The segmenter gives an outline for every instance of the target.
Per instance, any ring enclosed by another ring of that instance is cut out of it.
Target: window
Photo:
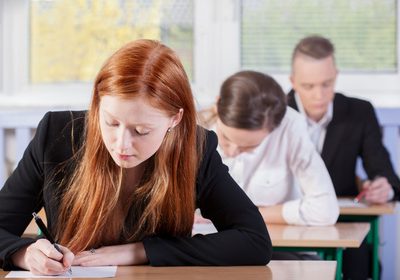
[[[194,0],[0,0],[0,107],[11,106],[54,108],[86,108],[91,92],[92,82],[100,66],[109,55],[127,41],[142,37],[159,39],[178,52],[191,79],[193,90],[199,105],[213,103],[223,79],[241,69],[252,69],[270,73],[287,91],[290,87],[288,74],[292,49],[300,38],[310,33],[319,33],[332,39],[336,47],[336,55],[340,72],[337,87],[339,91],[371,100],[377,106],[399,106],[400,79],[399,58],[399,6],[396,0]]]
[[[334,43],[336,50],[336,58],[339,69],[343,72],[352,73],[393,73],[397,72],[396,5],[396,0],[327,0],[323,1],[309,0],[242,0],[241,5],[242,12],[241,31],[241,63],[244,68],[256,69],[271,73],[288,72],[290,68],[290,63],[292,51],[295,45],[302,37],[314,34],[320,34],[328,38]]]
[[[144,38],[160,40],[175,50],[180,56],[189,76],[192,76],[193,46],[193,5],[191,0],[172,0],[166,1],[154,0],[30,0],[30,41],[29,46],[30,64],[29,79],[32,84],[89,82],[93,81],[95,76],[106,58],[125,43],[138,38]]]

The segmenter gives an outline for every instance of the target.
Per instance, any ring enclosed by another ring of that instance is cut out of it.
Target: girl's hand
[[[80,252],[74,257],[73,265],[88,266],[120,265],[133,265],[144,264],[148,262],[148,260],[144,248],[143,243],[139,242],[137,243],[125,244],[123,245],[107,246]]]
[[[53,245],[48,240],[44,239],[39,239],[34,243],[28,246],[22,248],[12,255],[13,264],[19,267],[30,271],[36,275],[59,275],[64,273],[68,271],[74,259],[74,254],[67,248],[60,245],[59,246],[63,253],[58,252]]]

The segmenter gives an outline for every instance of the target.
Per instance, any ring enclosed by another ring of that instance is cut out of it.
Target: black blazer
[[[356,184],[356,162],[358,157],[361,157],[364,168],[369,178],[373,178],[378,175],[386,177],[393,188],[395,192],[395,199],[399,199],[400,195],[400,182],[399,178],[396,174],[390,160],[390,156],[382,142],[382,137],[380,127],[373,108],[372,104],[366,101],[348,97],[336,92],[333,103],[333,117],[327,128],[327,131],[322,150],[321,156],[325,163],[332,179],[336,192],[337,196],[353,196],[357,195],[358,191]],[[291,90],[288,95],[288,105],[298,111],[298,108],[294,97],[295,91]]]
[[[207,136],[203,159],[199,168],[196,185],[196,205],[200,208],[204,217],[211,219],[218,230],[218,234],[187,236],[146,236],[143,241],[146,253],[151,265],[159,266],[168,265],[174,266],[181,265],[265,265],[271,258],[272,246],[265,224],[258,210],[246,195],[230,176],[227,167],[223,165],[220,156],[216,150],[217,144],[217,136],[212,132],[207,131]],[[73,161],[72,157],[76,150],[81,146],[84,133],[85,111],[78,112],[51,112],[46,114],[39,125],[34,138],[30,143],[16,169],[6,182],[0,193],[0,263],[5,270],[13,268],[10,256],[20,248],[36,240],[20,237],[32,218],[31,213],[45,207],[49,230],[54,232],[54,227],[57,220],[61,194],[60,181],[71,174],[68,163]],[[64,165],[63,172],[54,172]]]

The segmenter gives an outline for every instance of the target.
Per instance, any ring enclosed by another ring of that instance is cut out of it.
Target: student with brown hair
[[[366,191],[365,200],[369,203],[381,203],[400,198],[400,181],[394,170],[388,153],[382,143],[380,127],[372,105],[368,102],[360,99],[348,97],[340,93],[335,93],[335,83],[338,72],[335,61],[333,44],[326,38],[319,36],[310,36],[302,39],[295,47],[292,58],[292,70],[290,78],[293,89],[288,95],[288,105],[297,110],[306,118],[309,133],[329,172],[338,196],[356,196],[359,192],[356,177],[356,163],[358,158],[362,159],[363,165],[368,177],[361,187]],[[343,270],[345,279],[368,279],[369,259],[367,246],[364,242],[360,249],[347,249],[344,253],[344,263]]]
[[[263,73],[252,71],[241,71],[227,78],[221,86],[219,98],[214,109],[204,111],[202,114],[205,125],[216,131],[219,142],[218,149],[224,162],[229,168],[229,172],[256,205],[267,223],[283,223],[301,225],[330,225],[335,223],[339,213],[338,206],[331,180],[324,164],[309,138],[303,117],[292,109],[286,106],[285,94],[277,82],[271,77]]]
[[[257,209],[230,176],[216,150],[217,142],[216,135],[197,126],[194,102],[188,79],[181,63],[173,51],[159,42],[150,40],[138,40],[127,44],[110,57],[99,72],[95,81],[89,111],[61,112],[48,112],[42,120],[21,161],[0,192],[0,258],[3,269],[22,268],[37,274],[61,274],[72,265],[92,266],[105,265],[132,265],[149,263],[156,266],[176,265],[264,265],[269,262],[271,254],[271,242],[264,223]],[[31,213],[45,207],[49,230],[61,246],[63,254],[59,253],[47,240],[20,237],[31,219]],[[219,230],[217,234],[191,236],[194,212],[197,207],[210,218]]]

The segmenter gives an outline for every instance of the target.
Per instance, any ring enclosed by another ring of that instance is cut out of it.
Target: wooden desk
[[[331,260],[337,260],[336,279],[342,279],[342,257],[344,248],[358,248],[366,236],[370,228],[370,223],[338,223],[332,226],[315,227],[307,226],[279,225],[275,224],[267,225],[274,250],[287,251],[309,251],[318,252],[322,259]],[[206,234],[216,232],[215,227],[211,224],[194,224],[194,233]]]
[[[28,226],[23,234],[24,237],[28,237],[35,238],[37,236],[39,232],[38,227],[34,221],[33,218],[32,220]]]
[[[178,280],[197,279],[218,280],[222,279],[239,280],[270,280],[319,279],[334,279],[335,275],[336,262],[332,261],[272,261],[266,266],[243,266],[221,267],[166,267],[136,266],[126,266],[118,267],[115,279],[122,280],[129,280],[133,279],[138,280],[158,280],[171,279]],[[8,272],[0,271],[0,277],[3,279]],[[37,278],[40,279],[47,279],[45,278]]]
[[[358,248],[366,236],[370,228],[369,223],[338,223],[332,226],[323,226],[319,227],[313,226],[274,225],[268,225],[268,230],[274,247],[298,247],[333,248]]]
[[[358,204],[352,202],[352,198],[338,198],[340,209],[340,215],[346,215],[369,216],[377,216],[385,214],[395,214],[395,203],[373,204],[368,205],[363,203]]]
[[[38,227],[35,222],[33,218],[32,219],[30,223],[23,234],[24,237],[30,237],[34,238],[38,235],[39,231]],[[47,226],[47,222],[46,215],[43,207],[39,212],[38,214],[41,218],[45,225],[46,224]]]
[[[364,222],[369,222],[371,227],[369,232],[367,236],[367,242],[373,246],[372,261],[372,280],[379,280],[379,216],[385,214],[391,214],[395,213],[395,203],[388,203],[376,205],[358,204],[353,203],[351,198],[339,198],[340,214],[339,221]]]
[[[342,279],[342,266],[343,250],[346,248],[357,248],[359,247],[369,231],[370,227],[369,223],[338,223],[332,226],[324,226],[322,227],[308,226],[279,225],[273,224],[267,226],[274,249],[280,251],[316,251],[324,259],[337,261],[336,279]]]

